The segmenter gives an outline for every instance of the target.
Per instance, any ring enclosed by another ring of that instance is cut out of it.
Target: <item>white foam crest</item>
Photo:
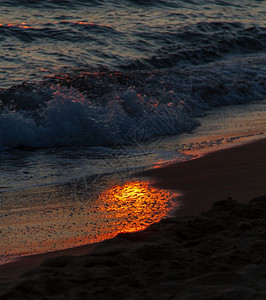
[[[108,101],[106,105],[102,105],[88,100],[81,94],[72,89],[70,90],[58,90],[54,92],[53,99],[47,103],[46,107],[38,111],[37,117],[35,112],[19,111],[13,112],[6,110],[0,115],[0,150],[12,149],[18,147],[38,147],[73,146],[79,145],[90,146],[111,146],[117,143],[130,143],[130,140],[143,141],[149,138],[161,135],[167,135],[181,132],[187,129],[191,129],[197,124],[194,120],[189,118],[183,110],[178,107],[169,109],[166,104],[158,107],[156,101],[145,96],[141,96],[131,89],[115,97],[112,101]]]

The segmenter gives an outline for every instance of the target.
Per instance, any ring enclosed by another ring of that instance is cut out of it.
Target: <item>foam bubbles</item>
[[[148,97],[142,97],[133,90],[129,89],[119,97],[110,101],[105,105],[93,102],[89,100],[81,94],[73,90],[60,89],[55,91],[51,101],[49,101],[40,109],[29,112],[24,110],[13,111],[5,110],[0,117],[0,149],[10,149],[18,147],[41,147],[74,146],[80,145],[87,146],[112,146],[118,143],[130,143],[129,133],[135,128],[135,135],[140,136],[137,132],[144,129],[138,126],[144,121],[146,133],[138,138],[143,140],[163,134],[167,135],[182,132],[184,128],[192,129],[195,126],[196,122],[184,115],[177,116],[177,109],[170,112],[165,104],[157,111]],[[161,125],[161,130],[156,130],[156,123]]]

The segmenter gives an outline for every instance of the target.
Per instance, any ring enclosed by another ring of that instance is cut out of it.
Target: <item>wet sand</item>
[[[155,186],[165,189],[177,190],[183,194],[181,204],[176,212],[176,216],[188,216],[197,215],[209,209],[214,202],[230,197],[235,200],[241,203],[246,203],[251,199],[257,196],[266,194],[266,139],[262,139],[254,142],[218,151],[213,152],[197,159],[184,162],[180,164],[175,164],[165,167],[152,169],[141,173],[142,176],[148,176],[152,178]]]
[[[89,299],[169,299],[266,299],[265,281],[266,259],[265,253],[266,239],[266,194],[266,139],[249,144],[215,152],[195,160],[143,172],[140,176],[150,176],[157,187],[172,189],[182,192],[181,206],[177,211],[175,217],[166,219],[152,225],[145,230],[135,233],[120,234],[115,238],[102,242],[95,246],[85,246],[80,253],[76,252],[77,256],[72,256],[77,249],[69,249],[67,253],[59,252],[41,257],[28,257],[24,265],[26,274],[14,279],[23,269],[20,261],[0,267],[0,299]],[[256,196],[262,196],[250,201]],[[37,266],[44,258],[44,262]]]
[[[0,193],[0,232],[1,238],[0,265],[22,257],[50,252],[55,253],[61,250],[99,242],[113,237],[122,232],[132,232],[145,229],[150,225],[159,221],[173,210],[177,203],[173,200],[173,193],[165,190],[155,188],[146,182],[137,178],[117,178],[117,182],[112,176],[110,183],[105,177],[100,181],[100,177],[92,186],[79,185],[77,189],[73,184],[53,185]],[[77,192],[73,196],[73,190]]]

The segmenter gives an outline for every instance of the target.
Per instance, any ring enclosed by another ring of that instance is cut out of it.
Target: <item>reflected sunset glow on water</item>
[[[172,211],[177,208],[178,203],[173,199],[179,195],[168,191],[158,189],[152,186],[148,182],[137,180],[132,180],[120,185],[115,185],[104,191],[97,197],[93,206],[94,207],[93,211],[89,209],[90,213],[88,218],[89,222],[85,230],[86,234],[82,237],[75,238],[75,244],[84,244],[102,241],[103,240],[114,237],[119,233],[132,232],[142,230],[154,223],[159,221],[165,217],[170,215]]]
[[[99,211],[106,220],[113,225],[113,229],[115,233],[136,231],[143,229],[149,225],[160,220],[164,217],[169,214],[173,206],[171,199],[174,196],[168,191],[160,190],[143,181],[130,181],[121,186],[117,185],[103,192],[99,197],[104,204],[100,206]]]

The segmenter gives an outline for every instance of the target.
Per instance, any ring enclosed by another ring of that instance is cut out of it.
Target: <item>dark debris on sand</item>
[[[215,203],[209,211],[197,217],[171,218],[165,219],[140,232],[120,234],[115,238],[101,243],[87,255],[78,257],[70,256],[48,259],[39,267],[25,274],[15,281],[1,283],[0,299],[7,299],[177,299],[266,299],[266,196],[253,199],[246,205],[237,203],[232,198]]]

